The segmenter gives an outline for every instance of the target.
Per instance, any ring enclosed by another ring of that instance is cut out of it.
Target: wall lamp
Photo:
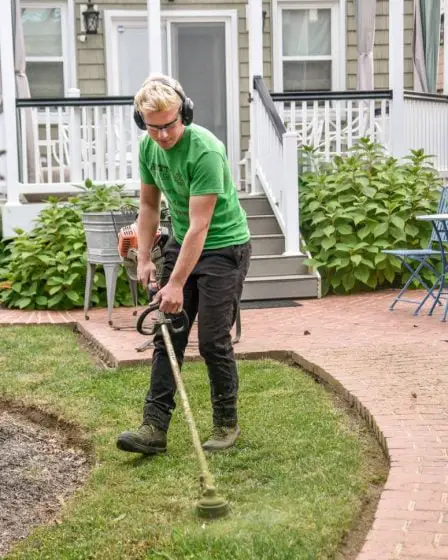
[[[91,0],[89,0],[86,8],[82,13],[84,24],[84,34],[97,34],[99,25],[100,13],[92,3]]]

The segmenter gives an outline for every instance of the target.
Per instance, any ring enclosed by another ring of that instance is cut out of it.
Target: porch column
[[[443,35],[444,39],[443,50],[443,93],[448,96],[448,0],[443,0],[441,7],[442,12],[443,10],[444,18]]]
[[[148,74],[155,73],[162,73],[162,55],[161,32],[160,0],[147,0],[147,19],[149,64]]]
[[[389,131],[390,141],[390,148],[393,156],[400,158],[404,156],[407,150],[404,134],[404,0],[389,0],[389,86],[393,93],[393,98],[391,106],[390,125]]]
[[[17,135],[16,108],[15,77],[13,46],[12,15],[11,0],[4,0],[0,12],[0,42],[1,64],[2,90],[6,144],[6,176],[7,198],[6,205],[19,205],[19,200],[18,150]]]
[[[253,98],[254,94],[254,83],[253,85],[254,76],[263,76],[263,17],[262,0],[248,0],[247,23],[248,32],[249,60],[249,93],[252,100],[250,103],[250,149],[251,191],[254,195],[260,192],[255,179],[256,175],[256,166],[257,158],[255,137],[256,139],[256,125],[255,110]]]

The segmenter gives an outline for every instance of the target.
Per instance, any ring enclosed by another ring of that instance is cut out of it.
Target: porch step
[[[308,275],[308,267],[302,262],[307,258],[306,255],[288,256],[290,255],[261,255],[259,256],[252,256],[250,266],[247,277],[265,277],[278,276],[301,275]]]
[[[318,279],[311,275],[289,275],[285,276],[247,277],[243,288],[242,301],[257,300],[282,299],[316,298],[318,293]]]
[[[266,196],[264,195],[251,195],[243,193],[239,195],[240,204],[246,212],[247,215],[260,215],[273,214],[271,206]]]
[[[282,233],[280,227],[274,214],[247,215],[247,217],[249,228],[252,235],[278,234]]]
[[[252,253],[253,256],[271,255],[278,255],[283,253],[285,249],[285,242],[283,234],[267,234],[265,235],[251,235]]]

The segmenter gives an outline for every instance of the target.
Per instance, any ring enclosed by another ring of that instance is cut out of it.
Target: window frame
[[[273,20],[273,86],[275,91],[283,91],[283,63],[289,61],[331,61],[331,91],[346,89],[346,0],[272,0]],[[284,10],[308,10],[312,9],[331,9],[331,55],[300,56],[283,56],[283,28],[282,23]]]
[[[75,28],[74,5],[74,0],[21,0],[21,8],[30,9],[48,9],[59,8],[61,11],[61,24],[62,56],[25,56],[26,65],[30,62],[62,62],[63,70],[63,96],[66,97],[70,88],[76,87],[76,69],[75,40],[73,31]]]

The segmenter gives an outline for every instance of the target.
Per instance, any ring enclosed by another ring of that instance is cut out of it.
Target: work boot
[[[235,442],[240,433],[240,430],[238,426],[231,427],[215,425],[213,428],[211,437],[202,445],[203,449],[207,451],[220,451],[228,448],[234,445]]]
[[[167,440],[166,432],[151,424],[142,424],[137,432],[124,432],[118,436],[116,444],[119,449],[124,451],[144,454],[149,455],[153,455],[166,452]]]

